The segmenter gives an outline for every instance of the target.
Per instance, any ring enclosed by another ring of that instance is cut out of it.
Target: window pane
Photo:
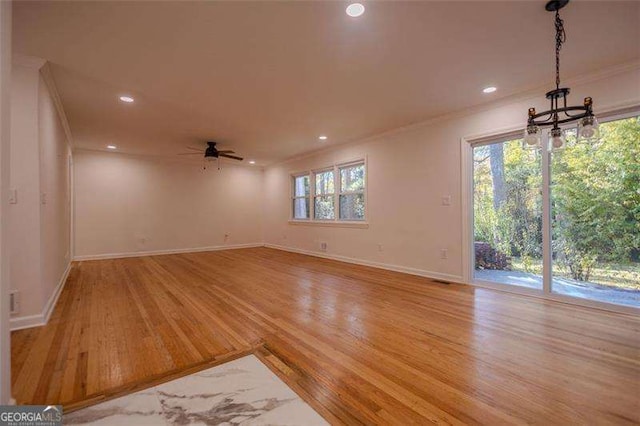
[[[365,207],[364,202],[364,194],[350,194],[346,195],[340,195],[340,219],[347,220],[364,220]]]
[[[320,172],[315,175],[316,185],[316,195],[330,194],[334,194],[334,175],[333,171],[328,171],[324,172]]]
[[[523,148],[521,139],[488,145],[473,147],[473,178],[475,278],[487,281],[542,289],[542,203],[541,188],[542,182],[539,150]]]
[[[601,138],[596,142],[576,142],[575,129],[567,138],[566,149],[552,152],[551,163],[552,291],[560,294],[618,304],[640,307],[640,169],[638,161],[640,157],[640,117],[634,117],[600,124]]]
[[[360,191],[364,190],[365,184],[365,171],[364,164],[360,165],[342,168],[340,169],[341,181],[341,192],[347,192]]]
[[[294,196],[298,197],[299,196],[309,196],[310,192],[309,175],[299,176],[294,178]]]
[[[315,211],[315,218],[325,220],[331,220],[335,218],[334,204],[334,196],[322,196],[315,198],[315,203],[314,207]]]
[[[309,198],[295,198],[293,201],[293,219],[309,219],[309,211],[310,203]]]

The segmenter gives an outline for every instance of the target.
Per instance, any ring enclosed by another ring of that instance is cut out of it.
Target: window
[[[331,220],[335,219],[335,201],[334,170],[329,170],[316,173],[315,176],[315,186],[314,205],[315,219],[322,220]]]
[[[364,163],[346,166],[339,168],[340,176],[339,215],[341,220],[364,220],[365,216],[365,196],[364,192],[365,186],[365,170]]]
[[[366,227],[366,164],[364,159],[352,162],[339,164],[315,171],[292,174],[292,211],[291,220],[296,221],[305,221],[329,224],[343,222],[345,226]],[[352,222],[362,222],[358,224]]]
[[[301,176],[294,176],[293,181],[293,219],[310,219],[310,175],[303,175]]]

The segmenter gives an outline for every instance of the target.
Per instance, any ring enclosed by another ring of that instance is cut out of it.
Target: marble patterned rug
[[[325,425],[329,424],[281,380],[254,356],[250,355],[239,359],[135,393],[79,410],[63,416],[63,424],[76,425],[82,424],[103,425],[281,425]]]

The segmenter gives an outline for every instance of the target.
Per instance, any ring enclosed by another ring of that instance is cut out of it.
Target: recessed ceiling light
[[[492,86],[491,86],[483,89],[483,93],[487,93],[486,94],[495,92],[497,89],[496,87]]]
[[[322,135],[318,137],[318,139],[323,140],[327,140],[328,137],[324,135]]]
[[[363,4],[359,3],[352,3],[347,6],[346,11],[347,15],[351,17],[358,17],[362,15],[365,11],[365,8]]]
[[[132,97],[128,96],[120,96],[120,100],[127,103],[131,103],[135,101],[134,100]]]
[[[255,161],[254,160],[250,160],[249,163],[250,164],[255,164]]]
[[[115,150],[117,147],[114,145],[107,145],[107,148],[113,150]]]

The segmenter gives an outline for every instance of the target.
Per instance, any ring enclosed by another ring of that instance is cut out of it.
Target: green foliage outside
[[[552,185],[554,228],[554,251],[558,253],[558,261],[576,279],[588,281],[592,270],[598,262],[625,262],[638,261],[640,246],[640,122],[638,118],[631,118],[601,125],[601,141],[593,144],[583,143],[574,143],[567,149],[554,156],[552,163],[553,187]]]
[[[365,169],[363,165],[341,168],[339,175],[341,192],[348,192],[348,194],[340,195],[339,200],[340,206],[340,218],[344,220],[364,220],[365,210],[364,190],[365,186]],[[333,171],[328,171],[315,174],[316,186],[316,193],[314,209],[316,219],[334,219],[336,214],[334,203],[335,184]]]
[[[365,180],[365,170],[364,165],[357,165],[359,166],[347,167],[340,169],[341,189],[342,192],[351,192],[351,194],[340,195],[339,201],[340,205],[340,215],[341,219],[350,220],[363,220],[365,215],[365,202],[364,198]]]
[[[601,137],[597,143],[575,142],[575,136],[569,137],[567,149],[551,153],[552,242],[554,274],[579,280],[640,289],[640,119],[636,117],[602,124]],[[541,273],[542,223],[542,193],[541,160],[539,151],[522,148],[521,140],[502,143],[503,172],[499,177],[491,167],[492,157],[489,146],[474,148],[474,190],[475,240],[488,242],[496,249],[512,257],[513,268],[524,272]],[[496,204],[496,195],[503,198]],[[496,183],[494,175],[502,181]]]
[[[475,240],[491,243],[494,248],[510,256],[516,256],[524,259],[525,271],[531,272],[527,266],[531,258],[542,257],[542,199],[539,189],[542,183],[539,163],[541,159],[537,150],[523,150],[521,141],[508,141],[503,144],[504,160],[505,200],[498,209],[494,208],[492,177],[489,165],[489,146],[479,147],[474,150],[475,171],[474,176],[474,190]]]
[[[314,209],[316,219],[335,219],[334,195],[335,191],[333,171],[328,171],[326,172],[318,173],[315,175],[316,183],[316,188],[315,193],[316,195]]]

